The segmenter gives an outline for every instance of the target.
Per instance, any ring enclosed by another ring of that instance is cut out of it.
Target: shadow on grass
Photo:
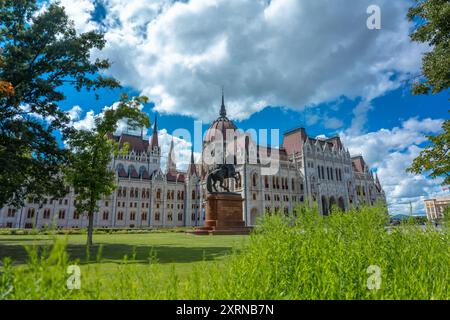
[[[167,263],[188,263],[202,261],[210,261],[231,253],[232,247],[192,247],[170,246],[157,245],[155,246],[144,246],[146,245],[135,246],[124,244],[103,244],[100,263],[123,263],[125,254],[128,258],[128,263],[133,264],[141,264],[148,263],[152,249],[156,256],[157,262],[162,264]],[[79,260],[79,264],[97,263],[97,255],[100,245],[95,245],[91,248],[89,261],[87,261],[87,255],[86,246],[81,244],[69,244],[66,249],[71,261]],[[6,257],[10,257],[15,264],[21,264],[27,261],[27,253],[23,245],[14,245],[0,246],[0,260]],[[44,247],[44,245],[37,245],[38,249]]]

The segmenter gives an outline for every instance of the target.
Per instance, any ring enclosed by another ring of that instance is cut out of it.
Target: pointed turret
[[[189,176],[198,176],[196,167],[194,159],[194,151],[192,147],[191,156],[191,161],[189,166],[188,171]]]
[[[151,141],[151,146],[150,144],[152,151],[155,147],[158,148],[159,148],[158,133],[157,122],[157,118],[155,114],[155,120],[153,128],[152,136]]]
[[[226,117],[227,113],[226,114],[226,109],[224,101],[224,91],[222,87],[222,102],[220,110],[220,116],[222,117]]]
[[[178,172],[177,171],[175,160],[174,149],[174,140],[172,136],[172,139],[168,156],[167,168],[167,172],[174,173]]]

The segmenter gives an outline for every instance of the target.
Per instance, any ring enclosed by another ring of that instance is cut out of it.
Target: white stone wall
[[[322,214],[326,214],[332,197],[338,206],[341,198],[343,207],[347,210],[360,204],[373,204],[379,200],[385,201],[384,193],[376,191],[374,179],[371,173],[355,173],[352,168],[352,161],[347,151],[331,149],[327,146],[321,147],[319,143],[313,145],[306,143],[301,154],[292,156],[289,161],[281,160],[278,173],[272,176],[262,176],[261,165],[257,164],[238,165],[236,169],[240,172],[242,179],[241,186],[231,182],[230,190],[241,193],[245,200],[243,204],[243,218],[249,226],[254,225],[259,217],[267,211],[291,212],[295,205],[308,200],[310,204],[316,202]],[[141,156],[131,153],[127,156],[111,160],[111,168],[117,169],[118,165],[122,165],[126,171],[132,164],[138,173],[142,166],[153,176],[152,180],[124,178],[117,177],[118,190],[98,203],[100,209],[94,220],[95,226],[113,228],[125,227],[130,228],[192,226],[200,226],[204,224],[205,213],[204,209],[206,196],[205,181],[201,181],[199,177],[186,175],[186,182],[174,182],[166,180],[166,175],[161,172],[159,150]],[[60,228],[83,228],[87,226],[87,217],[80,215],[77,220],[75,216],[74,196],[71,192],[64,199],[49,200],[41,206],[28,202],[25,207],[16,209],[7,207],[0,209],[0,227],[24,228],[49,226],[53,225]],[[333,171],[333,179],[327,177],[327,168]],[[325,177],[319,174],[318,167],[324,168]],[[126,187],[126,196],[120,195],[119,190]],[[336,179],[336,169],[341,171],[340,179]],[[131,190],[138,190],[137,195],[131,196]],[[148,191],[148,195],[142,196],[142,190]],[[34,210],[34,215],[28,215],[29,210]],[[49,212],[49,216],[44,216],[44,212]]]

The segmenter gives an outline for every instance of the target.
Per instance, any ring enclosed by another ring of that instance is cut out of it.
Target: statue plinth
[[[250,228],[246,227],[243,218],[243,212],[242,207],[243,199],[241,195],[236,193],[212,193],[208,195],[207,200],[205,223],[205,227],[198,228],[189,233],[201,235],[204,234],[220,234],[224,235],[243,234],[249,234]]]

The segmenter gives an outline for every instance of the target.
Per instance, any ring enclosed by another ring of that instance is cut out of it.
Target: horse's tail
[[[210,191],[212,190],[212,178],[210,173],[207,177],[207,190]]]

